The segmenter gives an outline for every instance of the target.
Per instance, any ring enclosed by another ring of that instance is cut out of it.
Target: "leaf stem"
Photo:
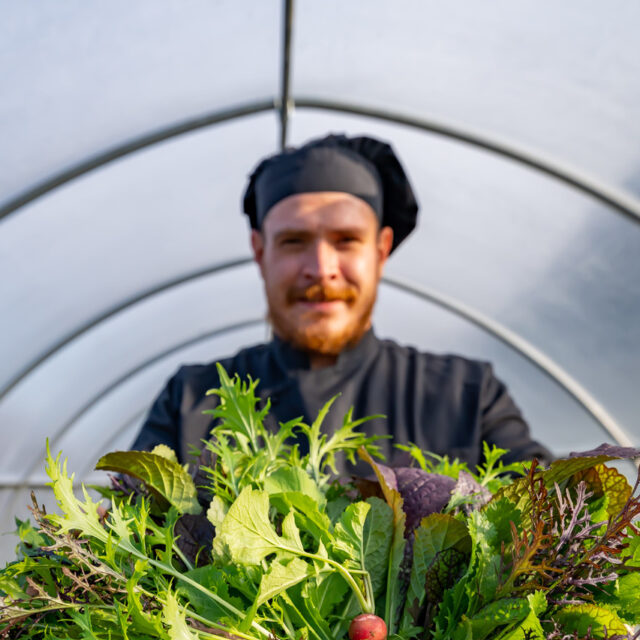
[[[344,623],[344,619],[351,607],[352,601],[353,603],[354,594],[352,593],[347,600],[342,615],[338,620],[334,626],[332,632],[334,637],[338,637],[339,632],[341,627]]]
[[[70,603],[58,602],[54,600],[55,604],[48,606],[35,609],[21,609],[15,605],[14,608],[8,615],[3,615],[2,619],[2,623],[10,622],[13,620],[41,614],[44,612],[68,609],[80,609],[87,606],[86,603]],[[110,610],[114,607],[103,605],[92,604],[91,607],[98,609]],[[10,607],[1,607],[5,610]]]
[[[172,575],[176,578],[183,581],[202,592],[222,606],[233,613],[240,618],[244,618],[244,613],[239,610],[219,596],[196,581],[170,567],[163,564],[152,559],[148,558],[149,562],[158,568],[163,570]],[[271,638],[271,633],[256,622],[252,622],[251,626],[268,638]]]
[[[291,640],[295,640],[295,634],[291,622],[283,608],[282,613],[282,619],[278,620],[276,612],[272,605],[268,605],[268,607],[275,620],[279,622],[284,630],[287,636]]]
[[[374,612],[372,604],[369,600],[362,592],[350,573],[341,565],[337,562],[328,558],[307,552],[298,550],[291,550],[296,553],[328,564],[336,569],[348,583],[354,594],[357,598],[363,613],[372,613]]]
[[[147,561],[157,568],[190,585],[200,591],[235,615],[242,619],[245,614],[229,603],[225,600],[196,581],[181,573],[172,567],[161,562],[157,561],[142,553],[132,544],[123,544],[119,541],[115,541],[115,545],[120,548],[144,561]],[[265,628],[255,622],[251,622],[251,626],[267,638],[271,638],[272,634]]]
[[[186,556],[184,554],[177,544],[174,542],[173,546],[172,544],[173,549],[176,554],[185,565],[189,571],[193,570],[193,566]]]
[[[230,628],[208,619],[196,613],[183,605],[178,603],[178,607],[185,615],[211,627],[224,631],[245,640],[257,640],[255,636],[252,636],[235,629],[230,630]],[[226,636],[220,636],[213,634],[207,634],[213,637],[220,638],[224,637],[226,640]],[[202,630],[196,630],[200,633],[208,633]]]

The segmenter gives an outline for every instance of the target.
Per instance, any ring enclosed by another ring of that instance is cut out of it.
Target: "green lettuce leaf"
[[[473,541],[473,549],[476,563],[474,581],[474,585],[471,589],[473,596],[470,592],[471,597],[475,596],[480,605],[488,604],[495,598],[498,587],[500,583],[502,562],[501,553],[492,546],[489,541],[497,538],[496,528],[489,520],[484,512],[484,511],[472,513],[468,523],[469,531]]]
[[[336,605],[344,601],[345,597],[349,590],[349,587],[340,574],[333,572],[323,576],[321,574],[307,586],[307,592],[310,598],[315,604],[320,616],[325,619],[333,612]]]
[[[403,510],[403,501],[399,492],[388,485],[383,474],[371,456],[363,447],[357,451],[362,459],[369,463],[376,475],[386,501],[392,511],[392,519],[393,527],[388,564],[387,566],[385,608],[384,618],[389,635],[396,634],[401,613],[400,590],[400,570],[406,544],[404,536],[405,530],[406,516]]]
[[[364,531],[365,521],[370,508],[370,504],[363,502],[357,502],[348,506],[343,513],[338,523],[335,525],[334,532],[335,539],[333,545],[334,550],[338,552],[344,559],[354,563],[364,570],[364,562],[365,548]]]
[[[239,610],[245,609],[247,603],[238,597],[230,595],[225,572],[211,565],[207,565],[186,572],[185,575],[234,606]],[[176,592],[189,601],[194,611],[208,619],[216,621],[229,620],[233,622],[238,622],[229,616],[229,610],[189,583],[180,583]]]
[[[298,467],[279,468],[266,478],[264,482],[264,490],[271,494],[275,494],[291,492],[298,492],[307,496],[316,502],[319,507],[323,508],[326,503],[326,498],[314,480],[302,469]]]
[[[279,536],[269,520],[269,496],[267,492],[245,487],[229,509],[214,538],[214,553],[224,556],[227,550],[234,563],[249,565],[258,565],[270,554],[298,554],[304,551],[294,519],[292,511],[283,520],[283,536]]]
[[[366,520],[364,529],[365,549],[365,567],[370,576],[374,597],[377,598],[382,592],[386,584],[386,580],[389,556],[393,535],[393,511],[382,499],[371,497],[366,501],[371,507]]]
[[[635,572],[624,575],[617,579],[611,593],[598,594],[597,604],[605,605],[618,613],[619,617],[629,624],[636,625],[640,624],[640,573]]]
[[[525,619],[530,611],[530,607],[526,598],[506,598],[490,603],[470,619],[464,619],[463,626],[466,634],[470,628],[472,640],[483,640],[497,629],[506,625],[520,622]],[[456,633],[455,640],[462,634]]]
[[[170,505],[175,507],[182,514],[200,514],[202,509],[198,502],[196,487],[189,473],[178,463],[165,456],[149,452],[135,451],[121,451],[107,454],[98,461],[96,469],[128,474],[144,482],[147,487],[156,497],[165,509]]]
[[[500,636],[499,640],[545,640],[546,636],[542,627],[539,617],[546,608],[546,600],[541,592],[537,592],[534,594],[530,594],[527,598],[529,605],[529,611],[525,619],[519,623],[505,635]]]
[[[310,583],[304,581],[286,593],[291,595],[291,602],[295,602],[295,606],[302,617],[302,623],[300,626],[303,637],[308,634],[310,638],[314,636],[316,640],[333,640],[333,636],[328,619],[321,615],[314,599],[315,591]]]
[[[300,530],[309,534],[317,541],[327,545],[331,542],[332,538],[330,531],[331,527],[331,522],[325,512],[320,510],[316,501],[312,498],[299,492],[285,492],[287,493],[272,494],[270,497],[270,504],[277,509],[280,514],[285,515],[291,511],[293,511],[296,523]]]
[[[309,576],[311,570],[310,565],[299,558],[293,558],[288,560],[272,562],[267,572],[263,575],[257,600],[257,605],[259,606],[277,595],[283,591],[300,582]]]
[[[228,511],[228,504],[219,496],[214,494],[206,514],[208,520],[216,528],[221,525]]]
[[[471,538],[465,524],[449,515],[441,514],[431,514],[423,519],[416,530],[413,545],[413,560],[403,617],[403,627],[418,624],[418,616],[428,593],[432,602],[436,603],[440,601],[443,590],[452,586],[452,582],[462,574],[467,565],[471,549]]]
[[[512,524],[520,528],[522,517],[521,511],[509,500],[505,498],[490,501],[482,511],[489,525],[485,529],[487,543],[493,548],[496,553],[500,552],[502,543],[509,544],[512,540]]]
[[[563,633],[576,633],[580,636],[585,636],[590,628],[592,635],[598,638],[604,638],[605,627],[609,636],[616,634],[627,635],[627,629],[616,613],[604,607],[591,604],[570,605],[555,612],[553,618],[562,625]]]

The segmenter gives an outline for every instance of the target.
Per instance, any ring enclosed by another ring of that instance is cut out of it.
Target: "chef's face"
[[[355,344],[371,325],[371,316],[383,267],[391,249],[393,233],[389,227],[380,228],[373,210],[363,201],[349,194],[334,192],[294,194],[277,203],[266,215],[261,231],[252,231],[252,247],[263,278],[270,317],[275,334],[295,346],[312,353],[336,357],[344,348]]]

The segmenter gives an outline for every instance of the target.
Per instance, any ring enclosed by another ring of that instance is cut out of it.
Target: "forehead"
[[[269,234],[276,233],[285,229],[318,230],[318,231],[345,228],[377,229],[378,220],[372,208],[364,201],[350,194],[339,192],[317,192],[297,194],[285,198],[272,207],[267,214],[263,223],[263,231]]]

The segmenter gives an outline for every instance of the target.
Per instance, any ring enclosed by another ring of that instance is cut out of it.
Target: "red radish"
[[[383,619],[373,614],[361,614],[353,619],[349,627],[348,633],[350,640],[386,640],[387,636],[387,628]]]

